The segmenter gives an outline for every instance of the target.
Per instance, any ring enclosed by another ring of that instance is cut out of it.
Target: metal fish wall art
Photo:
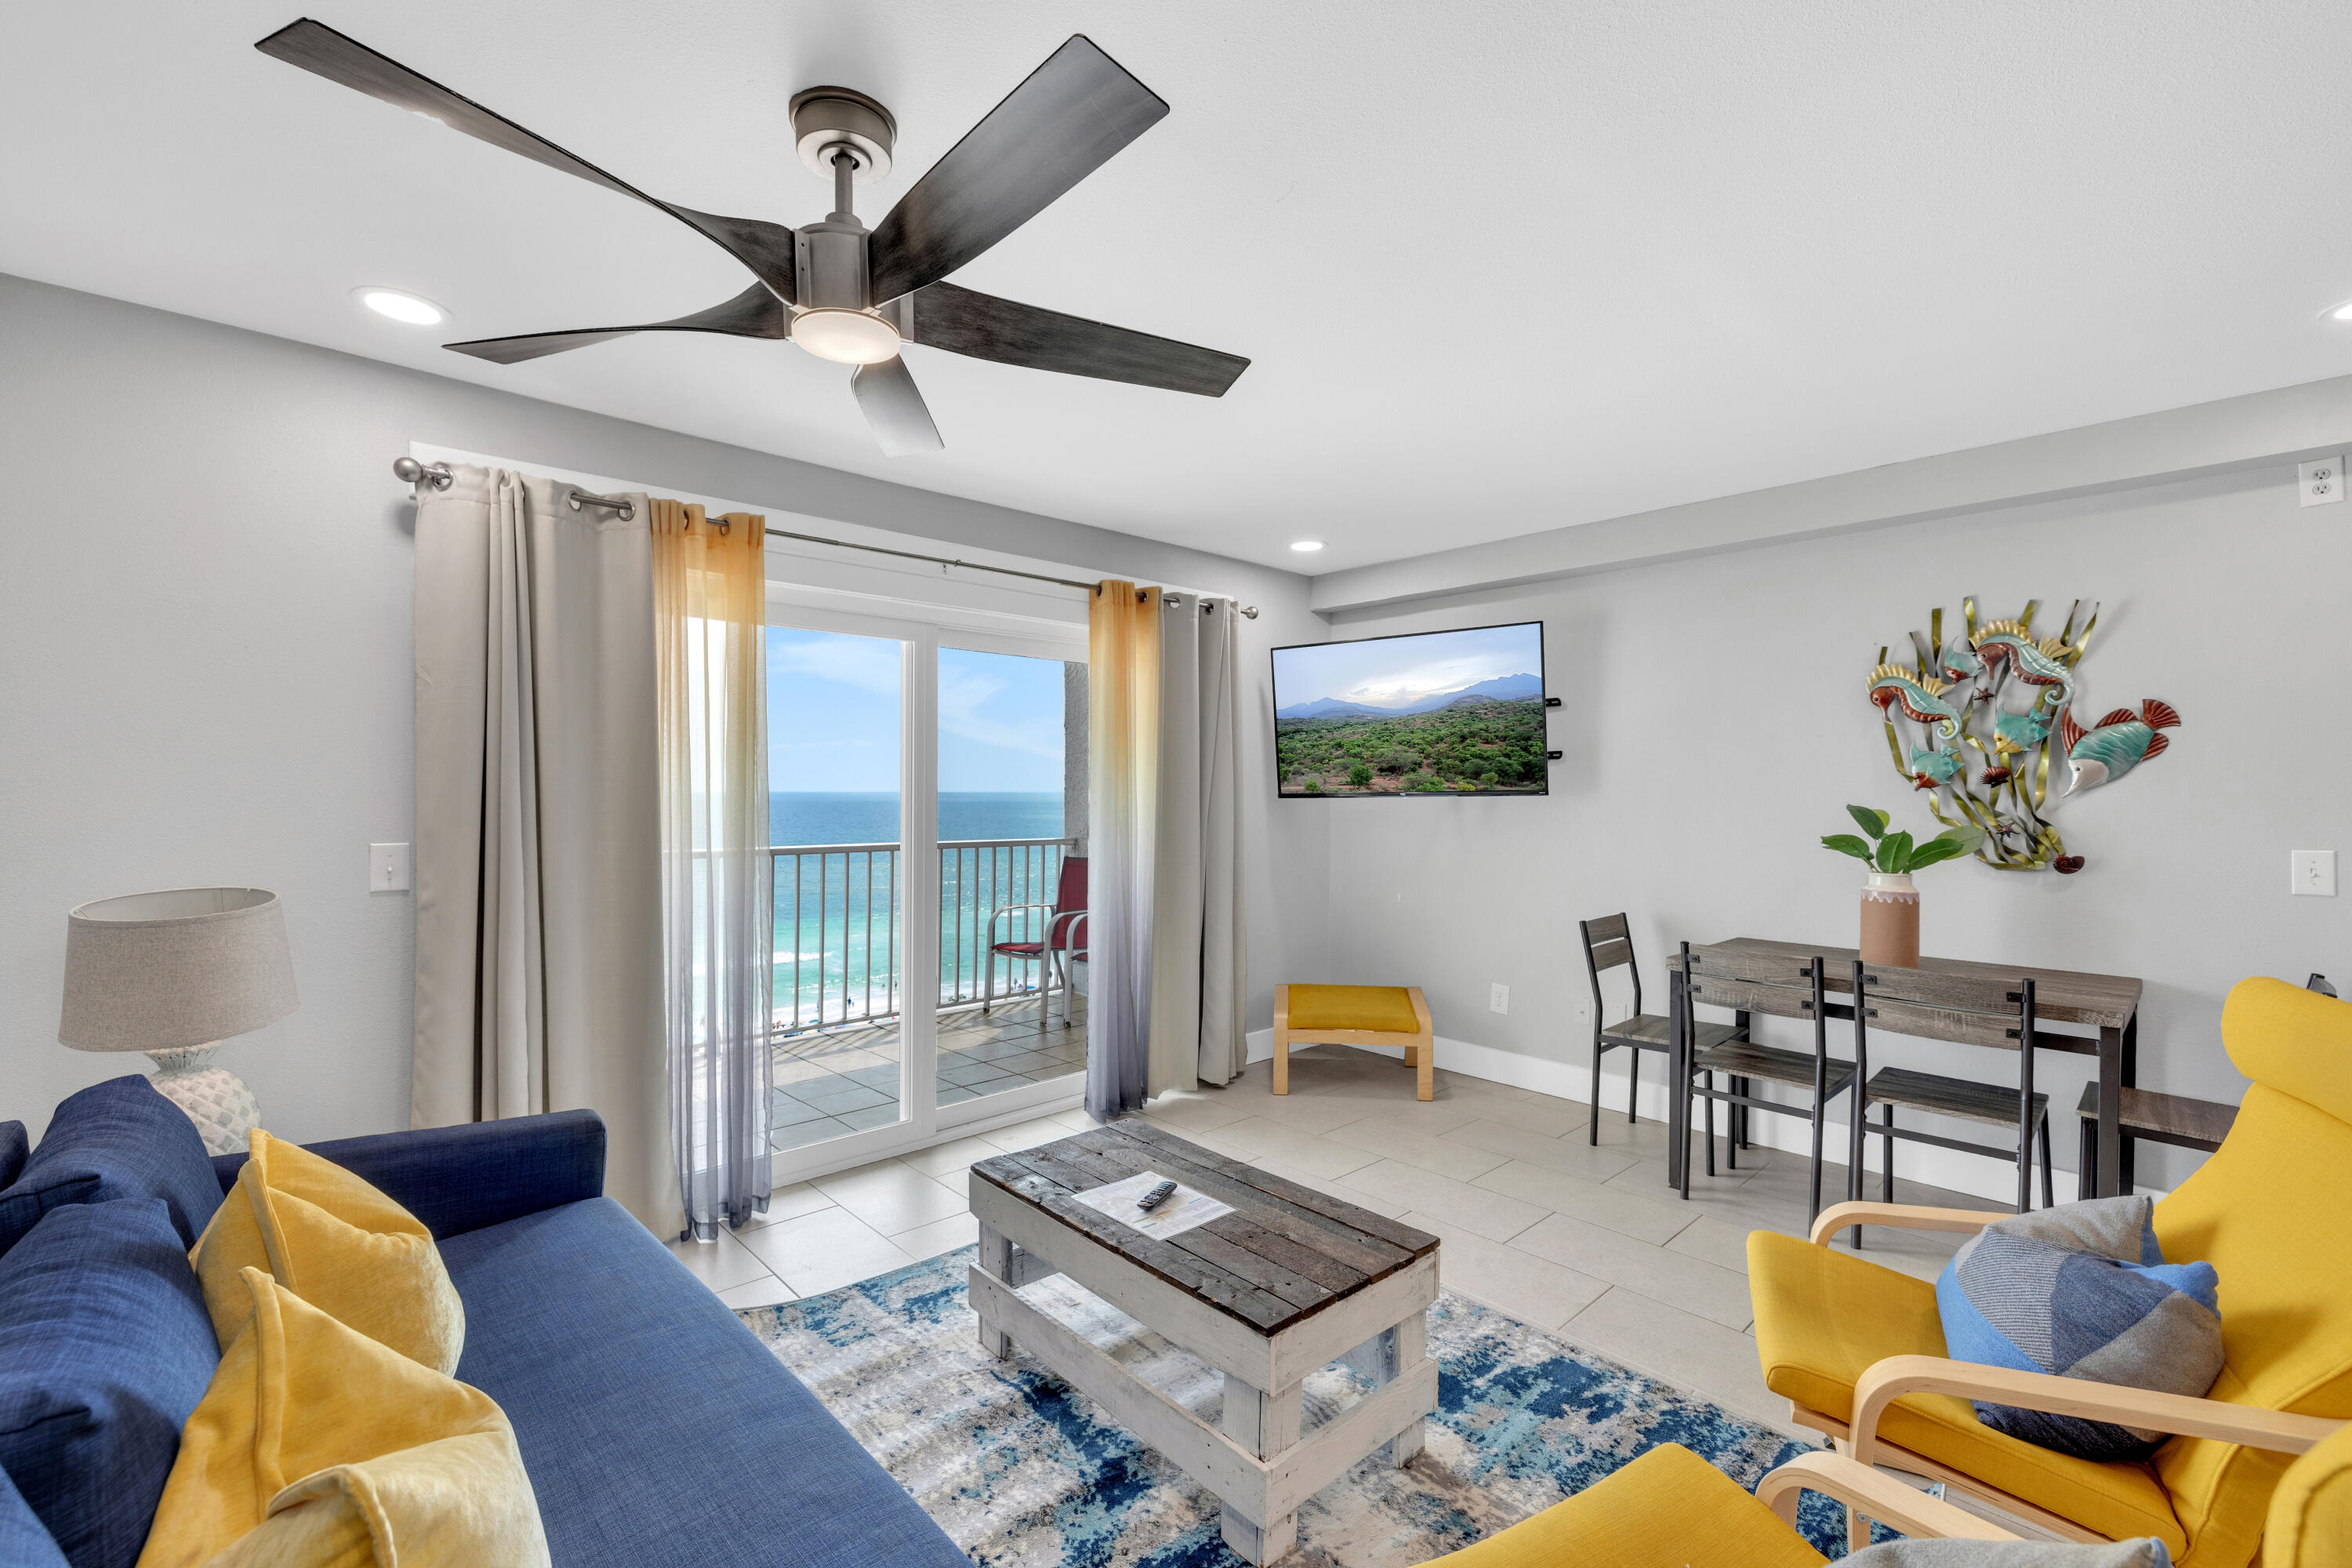
[[[2160,731],[2179,726],[2179,714],[2168,704],[2153,699],[2144,700],[2139,712],[2119,708],[2102,718],[2096,726],[2086,731],[2075,721],[2070,710],[2062,716],[2061,731],[2066,748],[2071,776],[2064,793],[2069,795],[2123,777],[2138,763],[2161,753],[2169,744]]]
[[[2058,633],[2037,637],[2032,628],[2038,604],[2030,602],[2018,616],[1979,624],[1975,600],[1963,600],[1963,635],[1945,639],[1942,609],[1933,610],[1927,636],[1912,633],[1913,664],[1889,663],[1885,647],[1867,677],[1868,698],[1881,711],[1889,751],[1897,770],[1927,801],[1939,822],[1982,830],[1975,854],[1995,868],[2073,873],[2084,868],[2084,857],[2068,853],[2052,819],[2058,802],[2119,779],[2170,744],[2164,731],[2180,726],[2179,712],[2159,700],[2145,700],[2137,710],[2116,709],[2086,729],[2073,714],[2081,686],[2079,668],[2099,616],[2095,603],[2085,618],[2076,600]],[[2053,795],[2053,771],[2062,774]]]

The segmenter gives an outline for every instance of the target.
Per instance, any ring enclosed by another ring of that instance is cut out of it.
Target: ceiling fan
[[[1251,363],[1247,359],[976,292],[942,280],[1052,203],[1167,113],[1169,106],[1083,36],[1075,34],[926,173],[872,230],[854,216],[854,187],[888,173],[897,132],[894,116],[872,97],[842,87],[812,87],[790,100],[800,161],[833,182],[835,211],[803,227],[703,213],[654,197],[509,121],[319,22],[304,17],[257,43],[261,52],[650,205],[683,222],[738,258],[759,280],[731,300],[664,322],[487,338],[445,346],[497,363],[512,363],[644,331],[696,331],[792,342],[820,357],[852,365],[851,386],[882,450],[896,457],[944,446],[899,349],[909,342],[999,363],[1219,397]]]

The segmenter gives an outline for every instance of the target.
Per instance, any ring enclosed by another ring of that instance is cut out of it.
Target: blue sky
[[[1285,708],[1326,698],[1390,708],[1512,674],[1540,674],[1540,624],[1324,644],[1278,650],[1275,658],[1276,707]]]
[[[901,645],[892,640],[772,626],[767,629],[770,788],[777,792],[897,792],[900,771]],[[976,792],[1060,793],[1063,786],[1063,667],[1060,661],[943,647],[940,651],[940,789],[944,793]]]

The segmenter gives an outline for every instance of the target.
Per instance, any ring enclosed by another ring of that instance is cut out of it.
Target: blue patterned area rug
[[[1000,1363],[981,1352],[964,1284],[970,1247],[825,1295],[739,1314],[982,1568],[1241,1568],[1221,1539],[1217,1500],[1024,1353]],[[1805,1445],[1447,1291],[1428,1314],[1429,1353],[1440,1363],[1440,1410],[1425,1426],[1425,1453],[1402,1471],[1365,1462],[1322,1491],[1298,1514],[1298,1548],[1282,1568],[1408,1568],[1484,1538],[1590,1486],[1653,1446],[1679,1442],[1748,1487]],[[1218,1419],[1223,1375],[1059,1276],[1027,1286],[1023,1294],[1207,1420]],[[1310,1428],[1370,1386],[1336,1364],[1306,1383],[1307,1424]],[[1829,1555],[1841,1554],[1843,1514],[1817,1494],[1805,1495],[1805,1532]]]

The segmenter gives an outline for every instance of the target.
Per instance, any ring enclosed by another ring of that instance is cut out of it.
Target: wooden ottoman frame
[[[1279,1095],[1288,1093],[1288,1056],[1291,1044],[1328,1044],[1402,1047],[1404,1065],[1417,1070],[1416,1099],[1426,1102],[1433,1098],[1433,1026],[1430,1010],[1420,986],[1403,986],[1420,1026],[1412,1033],[1353,1029],[1304,1029],[1292,1027],[1289,1021],[1289,984],[1277,985],[1273,1021],[1273,1092]],[[1357,989],[1399,989],[1365,986]]]

